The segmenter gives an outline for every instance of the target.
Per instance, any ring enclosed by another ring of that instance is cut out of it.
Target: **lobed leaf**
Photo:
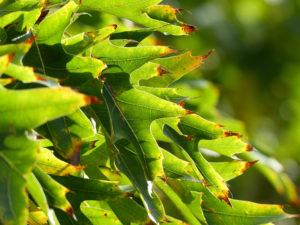
[[[149,0],[145,1],[131,0],[109,0],[111,1],[106,0],[101,3],[103,4],[98,4],[98,2],[94,0],[87,0],[80,2],[80,11],[91,10],[96,10],[102,12],[109,13],[118,17],[126,18],[144,26],[169,34],[174,35],[186,35],[194,31],[196,29],[192,26],[177,21],[175,13],[178,12],[174,9],[167,12],[159,6],[154,5],[161,2],[161,0]],[[171,17],[174,17],[173,21],[170,21],[170,11],[171,13]],[[170,23],[168,22],[176,22],[176,24]],[[167,9],[171,9],[170,5]]]

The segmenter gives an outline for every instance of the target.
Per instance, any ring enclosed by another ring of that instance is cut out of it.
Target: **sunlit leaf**
[[[38,126],[49,120],[51,120],[63,115],[72,113],[80,107],[90,103],[90,98],[75,92],[68,88],[57,88],[53,89],[45,88],[38,88],[40,89],[24,90],[0,90],[0,97],[2,100],[0,103],[0,130],[13,129],[30,129]],[[38,95],[38,99],[34,98]],[[11,104],[12,101],[15,104]]]
[[[119,17],[123,17],[138,23],[145,26],[170,34],[175,35],[185,35],[195,30],[195,27],[180,22],[176,20],[178,25],[168,23],[162,20],[170,20],[170,16],[169,12],[165,13],[159,6],[152,6],[162,1],[160,0],[143,1],[133,0],[126,1],[124,0],[118,1],[114,0],[110,1],[106,0],[101,3],[103,4],[98,4],[98,2],[94,0],[87,0],[81,2],[80,6],[80,10],[84,11],[85,10],[91,9],[112,14]],[[172,17],[175,17],[174,13]]]

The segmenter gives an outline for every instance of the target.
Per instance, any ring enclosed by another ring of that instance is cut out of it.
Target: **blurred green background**
[[[197,25],[199,31],[188,37],[180,37],[165,39],[165,42],[182,50],[192,49],[194,54],[205,54],[211,49],[215,49],[214,54],[210,56],[201,70],[201,75],[214,83],[221,92],[218,107],[224,115],[236,118],[244,122],[252,142],[255,146],[278,159],[285,166],[286,171],[299,186],[300,180],[300,51],[300,0],[211,0],[207,1],[201,0],[163,1],[182,9],[180,18],[185,21]],[[249,172],[232,182],[231,186],[235,197],[262,202],[280,202],[279,196],[273,192],[271,187],[257,172],[249,170]],[[295,224],[286,222],[281,224]]]

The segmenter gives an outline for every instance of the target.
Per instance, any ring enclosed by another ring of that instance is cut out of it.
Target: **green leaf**
[[[151,78],[143,76],[145,77],[140,82],[140,84],[145,86],[166,87],[168,86],[186,74],[194,70],[203,64],[203,60],[207,57],[205,56],[192,56],[191,52],[187,52],[182,54],[174,56],[161,58],[150,61],[155,64],[150,64],[158,71],[158,75],[154,76]],[[148,74],[142,71],[148,67],[143,68],[142,66],[137,73]],[[159,67],[156,66],[159,65]]]
[[[221,176],[203,156],[200,152],[198,148],[198,144],[199,140],[198,139],[192,140],[188,140],[187,137],[179,135],[176,131],[167,125],[164,128],[164,133],[170,138],[182,149],[183,153],[190,162],[196,165],[196,166],[204,178],[208,186],[212,191],[218,198],[228,202],[229,190],[225,182]]]
[[[94,201],[85,201],[81,204],[80,209],[85,216],[95,225],[101,224],[110,225],[122,225],[121,221],[117,218],[113,211],[101,208],[97,202],[95,205]]]
[[[82,140],[72,134],[70,131],[65,117],[60,117],[60,118],[47,122],[46,126],[48,130],[47,131],[46,137],[52,141],[55,151],[62,157],[69,160],[72,164],[78,164],[79,160],[79,155],[82,143]]]
[[[211,122],[195,114],[191,114],[180,118],[180,122],[178,126],[183,133],[189,135],[202,139],[207,139],[209,140],[227,136],[227,133],[220,125],[213,122]],[[231,134],[229,133],[228,133],[229,136]]]
[[[73,57],[66,65],[67,70],[70,72],[79,73],[91,73],[92,77],[96,78],[100,76],[102,71],[107,67],[101,60],[95,58],[87,57],[75,56],[77,57]]]
[[[35,167],[33,171],[34,174],[37,179],[43,188],[44,191],[47,197],[48,203],[51,206],[53,206],[60,209],[69,214],[72,214],[73,210],[71,205],[68,200],[67,201],[66,195],[69,191],[67,188],[61,185],[53,179],[47,174],[44,171],[37,167]]]
[[[81,166],[74,166],[57,158],[53,153],[54,152],[50,150],[45,148],[40,148],[37,157],[37,164],[42,170],[48,174],[64,176],[75,173],[83,169],[83,167]]]
[[[228,206],[222,205],[216,207],[215,201],[209,201],[203,206],[204,210],[208,223],[219,225],[217,224],[239,224],[252,225],[276,221],[292,217],[284,213],[281,206],[277,205],[273,205],[259,204],[250,202],[231,199],[230,201],[232,205],[231,209]],[[207,198],[204,198],[205,202]]]
[[[63,176],[65,177],[57,176],[52,176],[55,180],[66,188],[71,191],[70,194],[73,193],[72,194],[76,195],[76,198],[82,200],[80,201],[87,200],[107,200],[114,199],[114,198],[126,196],[126,193],[122,192],[120,188],[119,189],[118,184],[119,183],[110,181],[93,179],[86,179],[73,176]],[[75,206],[73,207],[77,207],[79,206]]]
[[[212,140],[200,140],[199,145],[200,148],[205,148],[216,152],[222,155],[229,156],[227,157],[232,157],[236,154],[244,153],[252,150],[252,146],[244,142],[237,136],[232,136],[230,137],[220,138]]]
[[[27,222],[28,224],[29,225],[48,225],[47,218],[47,217],[44,213],[43,211],[39,210],[37,211],[32,211],[29,213],[29,217]]]
[[[8,54],[6,55],[0,56],[0,75],[2,75],[6,70],[9,64],[10,60],[10,56]]]
[[[192,163],[189,162],[181,159],[177,157],[173,154],[164,149],[162,150],[163,154],[163,164],[165,172],[168,176],[169,177],[177,178],[178,177],[186,177],[184,178],[192,177],[199,180],[198,173],[196,173],[193,167]],[[200,175],[201,177],[199,178],[202,178],[202,176]]]
[[[43,135],[52,141],[55,151],[62,157],[69,160],[73,164],[79,164],[79,158],[80,150],[85,143],[88,139],[95,140],[96,131],[90,121],[87,117],[81,110],[77,110],[77,111],[67,116],[59,118],[55,120],[47,122],[46,126],[39,130],[44,133]]]
[[[116,30],[116,25],[111,25],[106,27],[105,27],[96,31],[93,31],[85,32],[66,38],[62,40],[62,44],[65,51],[69,54],[75,55],[81,53],[85,50],[92,46],[95,43],[102,41],[107,38]]]
[[[117,31],[112,34],[110,38],[111,38],[111,40],[117,39],[121,39],[134,40],[138,42],[140,42],[149,36],[154,30],[155,29],[147,28],[142,28],[144,29],[133,30]]]
[[[13,82],[14,80],[11,78],[2,78],[4,79],[0,79],[0,88],[4,90],[6,89],[1,86],[3,85],[4,86],[9,84]]]
[[[248,161],[234,160],[236,161],[226,162],[211,162],[211,164],[214,168],[222,177],[225,181],[228,181],[237,177],[238,176],[242,175],[245,171],[254,165],[257,161],[247,162]]]
[[[30,9],[34,7],[38,7],[42,2],[41,2],[37,0],[21,0],[17,1],[3,0],[5,1],[1,1],[0,6],[1,9],[8,11],[15,11],[25,9]]]
[[[169,20],[170,17],[169,12],[165,13],[162,13],[161,7],[158,9],[159,6],[152,6],[162,1],[160,0],[150,0],[146,1],[130,0],[105,0],[100,4],[94,0],[86,0],[81,2],[80,6],[80,10],[83,11],[91,9],[96,10],[102,12],[109,13],[122,18],[126,18],[144,26],[158,30],[158,31],[167,33],[173,35],[185,35],[195,30],[195,27],[180,22],[176,20],[178,25],[172,24],[161,20]],[[158,10],[159,18],[155,15]],[[155,18],[151,18],[152,15]],[[175,17],[175,15],[172,16]]]
[[[180,90],[180,94],[187,97],[185,100],[185,105],[190,109],[194,111],[205,118],[215,120],[219,115],[216,107],[218,103],[219,94],[219,90],[211,83],[205,80],[201,79],[198,79],[185,82],[176,83],[175,87]],[[228,121],[228,117],[224,120]]]
[[[154,222],[157,223],[163,218],[165,213],[161,202],[153,192],[152,188],[153,184],[152,181],[149,181],[144,167],[138,158],[136,153],[128,147],[124,147],[121,141],[121,143],[114,146],[119,152],[116,157],[116,161],[117,165],[120,169],[130,180],[134,186],[140,193],[144,204],[150,219]]]
[[[26,129],[30,129],[39,126],[47,121],[52,120],[61,116],[72,113],[80,107],[84,106],[90,103],[90,98],[81,94],[75,92],[68,88],[35,88],[37,89],[25,90],[0,90],[0,99],[3,99],[0,103],[0,130],[15,129],[19,130]]]
[[[174,102],[177,102],[183,99],[184,99],[184,95],[183,97],[179,92],[178,94],[178,90],[174,88],[156,88],[144,86],[135,86],[136,89],[144,91],[152,94],[163,99]]]
[[[140,205],[137,202],[130,198],[126,197],[127,198],[119,198],[109,201],[109,205],[113,211],[122,223],[125,224],[136,223],[141,224],[146,222],[149,220],[147,215],[147,211]]]
[[[199,177],[199,173],[195,172],[195,168],[194,168],[192,163],[181,159],[177,157],[171,153],[163,149],[163,154],[164,158],[163,163],[165,171],[169,177],[176,178],[188,179],[188,178],[197,180],[201,181],[203,179],[201,175]],[[224,162],[210,162],[210,163],[216,171],[225,180],[223,181],[228,181],[237,177],[241,175],[250,167],[254,165],[257,161],[247,162],[248,161],[234,160],[236,161]]]
[[[92,139],[94,140],[94,138],[97,133],[96,129],[89,118],[87,116],[82,110],[77,110],[77,111],[73,113],[66,116],[68,125],[69,125],[70,132],[79,137],[83,140],[87,140]],[[100,137],[97,137],[97,141],[98,139]]]
[[[216,110],[218,90],[195,74],[194,79],[186,82],[178,81],[185,75],[198,68],[209,55],[193,56],[190,51],[178,52],[168,47],[156,45],[160,42],[152,33],[156,31],[173,35],[186,35],[196,29],[178,20],[176,15],[182,10],[160,4],[162,0],[62,0],[0,0],[0,178],[0,224],[17,225],[60,224],[67,225],[118,224],[131,225],[145,224],[182,225],[186,224],[243,225],[270,224],[274,221],[292,217],[284,212],[279,206],[258,204],[228,198],[229,190],[225,182],[242,174],[257,159],[261,161],[253,166],[266,176],[274,187],[292,203],[300,203],[296,187],[274,159],[254,153],[245,154],[251,147],[235,131],[244,133],[239,122],[221,117]],[[220,153],[213,163],[207,160],[209,150]],[[208,120],[220,122],[230,127],[231,131],[219,124]],[[98,103],[79,109],[92,103]]]
[[[49,208],[46,196],[39,182],[36,178],[32,172],[28,178],[27,187],[27,188],[30,194],[34,200],[37,204],[47,216],[50,225],[59,225],[59,223],[53,210]],[[32,216],[33,215],[29,216],[32,217]]]
[[[27,205],[27,198],[25,188],[27,179],[34,164],[38,146],[35,141],[30,140],[23,134],[17,134],[13,135],[0,133],[0,138],[0,211],[0,224],[15,225],[23,224],[27,219],[28,214]]]
[[[163,181],[159,178],[155,180],[155,185],[166,195],[179,211],[183,217],[189,224],[194,225],[201,225],[201,224],[193,214],[190,210],[187,205],[185,205],[177,194],[173,191],[171,187],[167,186],[169,185]]]
[[[42,209],[44,213],[48,214],[49,210],[49,208],[46,197],[42,189],[42,187],[37,179],[32,172],[28,177],[27,189],[38,206]]]
[[[176,9],[169,5],[151,5],[153,6],[148,7],[146,11],[149,16],[154,19],[160,20],[171,23],[176,22],[178,21],[176,17],[176,15],[179,11],[180,10]]]
[[[173,185],[179,186],[182,185],[185,190],[188,190],[200,192],[204,192],[203,198],[203,202],[202,207],[208,224],[220,225],[227,224],[234,224],[253,225],[265,223],[273,222],[293,217],[292,215],[287,214],[282,210],[282,206],[278,205],[272,205],[252,203],[252,202],[230,199],[231,206],[217,199],[209,192],[200,183],[196,183],[188,181],[179,181],[179,182],[170,179],[169,182]]]
[[[201,207],[201,206],[203,203],[202,197],[203,193],[195,192],[191,191],[191,195],[192,197],[191,201],[189,198],[189,203],[188,201],[187,205],[196,218],[203,224],[207,224],[206,217],[205,219],[204,213]]]
[[[31,45],[31,43],[29,42],[27,43],[14,44],[0,45],[0,56],[2,56],[6,54],[14,53],[22,56],[30,49]]]
[[[97,141],[94,143],[94,147],[87,149],[83,149],[83,151],[81,153],[80,160],[83,166],[84,165],[86,167],[97,167],[106,165],[109,158],[109,155],[105,140],[104,136],[99,136]]]
[[[36,76],[32,67],[29,67],[21,66],[11,63],[10,63],[8,67],[5,71],[5,74],[18,80],[25,82],[33,82],[38,80],[37,74]]]
[[[1,16],[0,25],[1,28],[4,28],[9,25],[15,23],[17,24],[16,30],[21,32],[22,31],[26,28],[26,30],[29,30],[35,23],[38,19],[41,13],[42,8],[36,8],[38,9],[34,9],[27,11],[17,11],[6,14],[3,16]]]
[[[70,23],[74,12],[76,12],[78,8],[78,5],[73,1],[69,1],[68,3],[58,10],[53,13],[54,14],[49,15],[35,28],[34,32],[36,36],[36,40],[38,44],[55,45],[53,44],[61,43],[62,37],[65,30]]]
[[[175,51],[165,46],[148,46],[126,47],[119,46],[112,44],[107,38],[107,40],[100,42],[96,44],[91,48],[91,52],[92,56],[100,59],[108,65],[113,67],[114,71],[130,73],[152,59],[158,58],[175,52]]]
[[[173,103],[161,99],[148,93],[134,89],[130,89],[115,97],[111,89],[108,85],[104,85],[103,96],[109,110],[111,123],[114,132],[111,134],[112,144],[122,139],[128,140],[134,147],[135,151],[145,170],[148,179],[152,179],[158,175],[162,175],[162,155],[158,147],[158,146],[150,132],[150,126],[153,120],[161,118],[179,116],[185,114],[185,110]]]

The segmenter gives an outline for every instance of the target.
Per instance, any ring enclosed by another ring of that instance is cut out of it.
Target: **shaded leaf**
[[[117,218],[113,211],[101,208],[98,204],[93,204],[93,201],[85,201],[81,204],[80,209],[85,216],[95,225],[101,224],[112,225],[122,225],[121,221]]]
[[[144,207],[143,207],[133,200],[133,199],[127,197],[125,198],[119,198],[109,201],[109,204],[111,208],[116,215],[123,224],[137,223],[140,224],[147,222],[148,219],[147,212]]]
[[[200,172],[203,176],[208,186],[216,195],[218,198],[228,202],[229,189],[221,176],[203,156],[200,152],[198,148],[198,140],[189,140],[184,136],[179,135],[177,132],[167,125],[164,128],[164,133],[170,138],[182,149],[183,153],[185,152],[188,154],[184,154],[190,162],[195,164]]]
[[[6,15],[1,16],[0,25],[1,28],[4,28],[8,25],[15,23],[17,25],[16,28],[17,31],[23,31],[26,27],[26,30],[29,30],[35,23],[38,19],[41,13],[41,9],[43,8],[38,8],[34,9],[26,11],[17,11],[5,14]]]
[[[48,200],[48,204],[55,207],[60,209],[67,213],[72,214],[72,207],[71,205],[66,198],[66,194],[70,191],[67,188],[61,185],[53,179],[47,174],[39,168],[35,167],[33,171],[34,174],[37,179],[43,188]]]
[[[125,175],[129,178],[133,185],[137,188],[141,195],[144,204],[150,219],[154,222],[157,223],[163,218],[165,213],[161,202],[158,198],[153,192],[153,182],[148,180],[145,169],[135,153],[130,149],[119,144],[120,145],[116,145],[116,149],[120,152],[117,156],[116,161],[118,166]]]
[[[68,188],[76,197],[82,201],[85,200],[106,200],[113,199],[117,197],[127,196],[125,192],[124,194],[119,188],[117,184],[117,182],[108,181],[104,180],[90,179],[86,179],[73,176],[63,176],[65,177],[57,176],[53,176],[54,179],[66,188]]]
[[[42,187],[39,182],[36,178],[32,172],[28,178],[27,187],[27,188],[32,197],[37,204],[47,216],[48,220],[50,225],[59,225],[59,223],[53,210],[48,208],[50,207],[48,205],[47,199],[43,191]],[[32,220],[34,220],[32,215],[30,211],[29,218]],[[39,222],[42,219],[38,219]]]
[[[28,214],[27,203],[27,198],[25,190],[26,181],[34,164],[38,146],[34,141],[30,140],[23,134],[10,135],[1,133],[0,136],[0,207],[0,224],[15,225],[23,224],[27,219]]]
[[[173,191],[171,187],[167,186],[169,185],[163,181],[159,178],[155,180],[155,184],[171,201],[179,211],[183,217],[189,224],[194,225],[199,225],[201,224],[197,219],[192,213],[189,208],[185,205],[177,194]]]
[[[42,170],[48,174],[64,176],[75,173],[82,169],[84,168],[81,166],[74,166],[59,159],[52,153],[54,152],[45,148],[40,148],[37,157],[37,164]]]

